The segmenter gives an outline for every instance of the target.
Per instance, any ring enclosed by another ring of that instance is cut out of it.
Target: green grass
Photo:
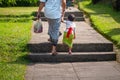
[[[6,23],[2,22],[4,23],[0,23],[0,27],[1,25],[0,30],[0,54],[1,52],[0,57],[0,61],[6,62],[7,61],[14,61],[14,58],[15,60],[18,55],[19,57],[19,53],[21,56],[22,51],[26,51],[26,43],[28,42],[30,35],[30,28],[32,24],[30,22],[26,23],[21,23],[15,22],[17,23],[13,23],[7,22],[9,23],[5,22]]]
[[[0,80],[24,80],[25,71],[26,69],[26,65],[24,64],[20,64],[16,62],[17,63],[0,63]]]
[[[31,15],[31,12],[37,11],[37,8],[39,7],[10,7],[6,8],[0,8],[0,15]]]
[[[26,60],[26,55],[28,54],[27,45],[26,47],[28,40],[29,42],[30,37],[31,23],[32,22],[28,22],[24,23],[26,22],[20,23],[21,22],[12,23],[8,22],[8,23],[6,22],[2,22],[4,23],[0,23],[0,80],[24,80],[25,71],[26,69],[26,65],[28,62],[27,58]]]
[[[36,12],[38,7],[8,7],[6,8],[0,8],[0,22],[6,22],[4,21],[9,22],[27,22],[31,20],[32,20],[35,15],[35,11]]]
[[[29,50],[27,48],[27,44],[30,39],[31,33],[31,29],[32,21],[31,19],[27,20],[25,18],[27,17],[23,16],[20,15],[26,15],[26,16],[31,18],[30,14],[36,9],[37,11],[37,9],[33,7],[34,8],[30,7],[24,7],[26,8],[22,7],[23,8],[17,7],[14,7],[10,8],[0,8],[0,15],[3,15],[1,16],[0,16],[1,20],[0,21],[0,80],[24,80],[24,78],[26,70],[26,66],[29,62],[26,57],[26,56],[29,52]],[[19,20],[16,20],[16,15],[19,16]],[[10,21],[5,21],[8,19],[10,19]],[[10,15],[8,16],[6,18],[6,15]]]
[[[118,12],[114,11],[111,5],[102,3],[99,3],[95,5],[91,4],[91,0],[85,0],[79,3],[79,8],[85,11],[89,16],[91,20],[93,25],[95,26],[92,26],[96,29],[102,34],[106,37],[114,42],[119,49],[120,47],[120,12]]]

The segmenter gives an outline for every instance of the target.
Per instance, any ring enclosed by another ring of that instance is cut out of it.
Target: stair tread
[[[86,23],[82,21],[80,22],[75,22],[76,24],[76,39],[73,40],[73,51],[76,52],[86,52],[84,51],[91,52],[95,52],[93,51],[97,52],[99,51],[101,52],[106,51],[104,52],[109,51],[113,51],[113,43],[106,39],[101,35],[95,31],[91,26]],[[37,33],[39,34],[34,33],[32,29],[32,37],[29,43],[28,44],[29,47],[31,52],[47,52],[51,51],[51,45],[49,41],[48,43],[48,40],[49,36],[47,35],[48,29],[48,24],[47,22],[43,22],[43,32],[41,33]],[[66,52],[68,49],[68,47],[62,43],[63,35],[65,28],[65,24],[62,23],[60,29],[61,33],[62,31],[62,36],[59,37],[58,46],[57,44],[58,51]]]
[[[28,55],[28,57],[31,61],[36,62],[83,62],[88,61],[86,62],[91,61],[111,61],[116,60],[116,54],[113,52],[98,52],[94,53],[96,52],[92,52],[78,53],[74,53],[70,55],[67,53],[61,52],[55,56],[53,56],[49,53],[44,54],[46,53],[39,54],[37,53],[32,54],[32,53]]]
[[[109,54],[115,54],[115,52],[72,52],[72,54],[70,55],[95,55],[100,54],[98,55]],[[48,56],[52,54],[48,52],[46,53],[31,53],[28,55],[48,55]],[[69,55],[68,54],[68,52],[58,52],[57,56],[58,54],[58,56],[62,55],[71,56]]]
[[[98,33],[91,27],[86,23],[81,21],[82,22],[75,22],[76,24],[76,38],[73,43],[75,43],[84,44],[82,43],[86,44],[90,43],[88,44],[93,43],[108,43],[112,44],[112,42],[111,42],[106,39],[101,35]],[[49,41],[47,41],[49,37],[47,34],[48,28],[48,23],[47,22],[43,22],[43,33],[41,33],[37,34],[33,32],[33,29],[32,32],[32,38],[29,43],[30,44],[46,43]],[[62,41],[63,35],[65,28],[65,24],[62,23],[60,29],[61,33],[62,31],[62,36],[59,37],[59,42],[61,45]]]

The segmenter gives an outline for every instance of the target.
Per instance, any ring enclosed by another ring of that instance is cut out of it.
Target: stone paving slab
[[[103,36],[98,33],[91,27],[89,25],[83,21],[79,22],[75,22],[76,24],[76,40],[75,38],[74,43],[112,43],[103,37]],[[43,33],[39,33],[37,34],[33,32],[32,33],[32,38],[30,42],[28,42],[32,44],[33,43],[37,44],[38,43],[44,42],[48,42],[47,39],[49,38],[47,34],[48,30],[48,23],[47,22],[43,22]],[[61,32],[63,33],[65,29],[65,25],[66,24],[62,23],[60,29]],[[59,39],[59,43],[62,43],[62,38],[63,34]]]
[[[81,62],[67,63],[32,63],[29,65],[28,66],[27,71],[25,76],[25,80],[120,80],[120,63],[118,63],[115,61],[111,61],[109,62],[83,62],[85,63]]]
[[[120,80],[120,76],[111,76],[109,77],[100,77],[88,78],[82,78],[79,80]]]

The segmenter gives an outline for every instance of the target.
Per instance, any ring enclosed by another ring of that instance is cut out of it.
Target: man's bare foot
[[[55,51],[50,52],[52,53],[52,57],[53,56],[57,55],[57,52]]]
[[[56,48],[56,46],[52,46],[52,51],[51,52],[53,56],[57,55]]]

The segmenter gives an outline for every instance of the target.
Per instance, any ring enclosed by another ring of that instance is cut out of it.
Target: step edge
[[[58,52],[57,56],[58,54],[58,56],[61,55],[66,55],[70,56],[79,55],[104,55],[115,54],[116,56],[116,53],[114,52],[74,52],[70,55],[66,52]],[[48,56],[52,54],[48,52],[46,53],[30,53],[27,55],[48,55]]]

